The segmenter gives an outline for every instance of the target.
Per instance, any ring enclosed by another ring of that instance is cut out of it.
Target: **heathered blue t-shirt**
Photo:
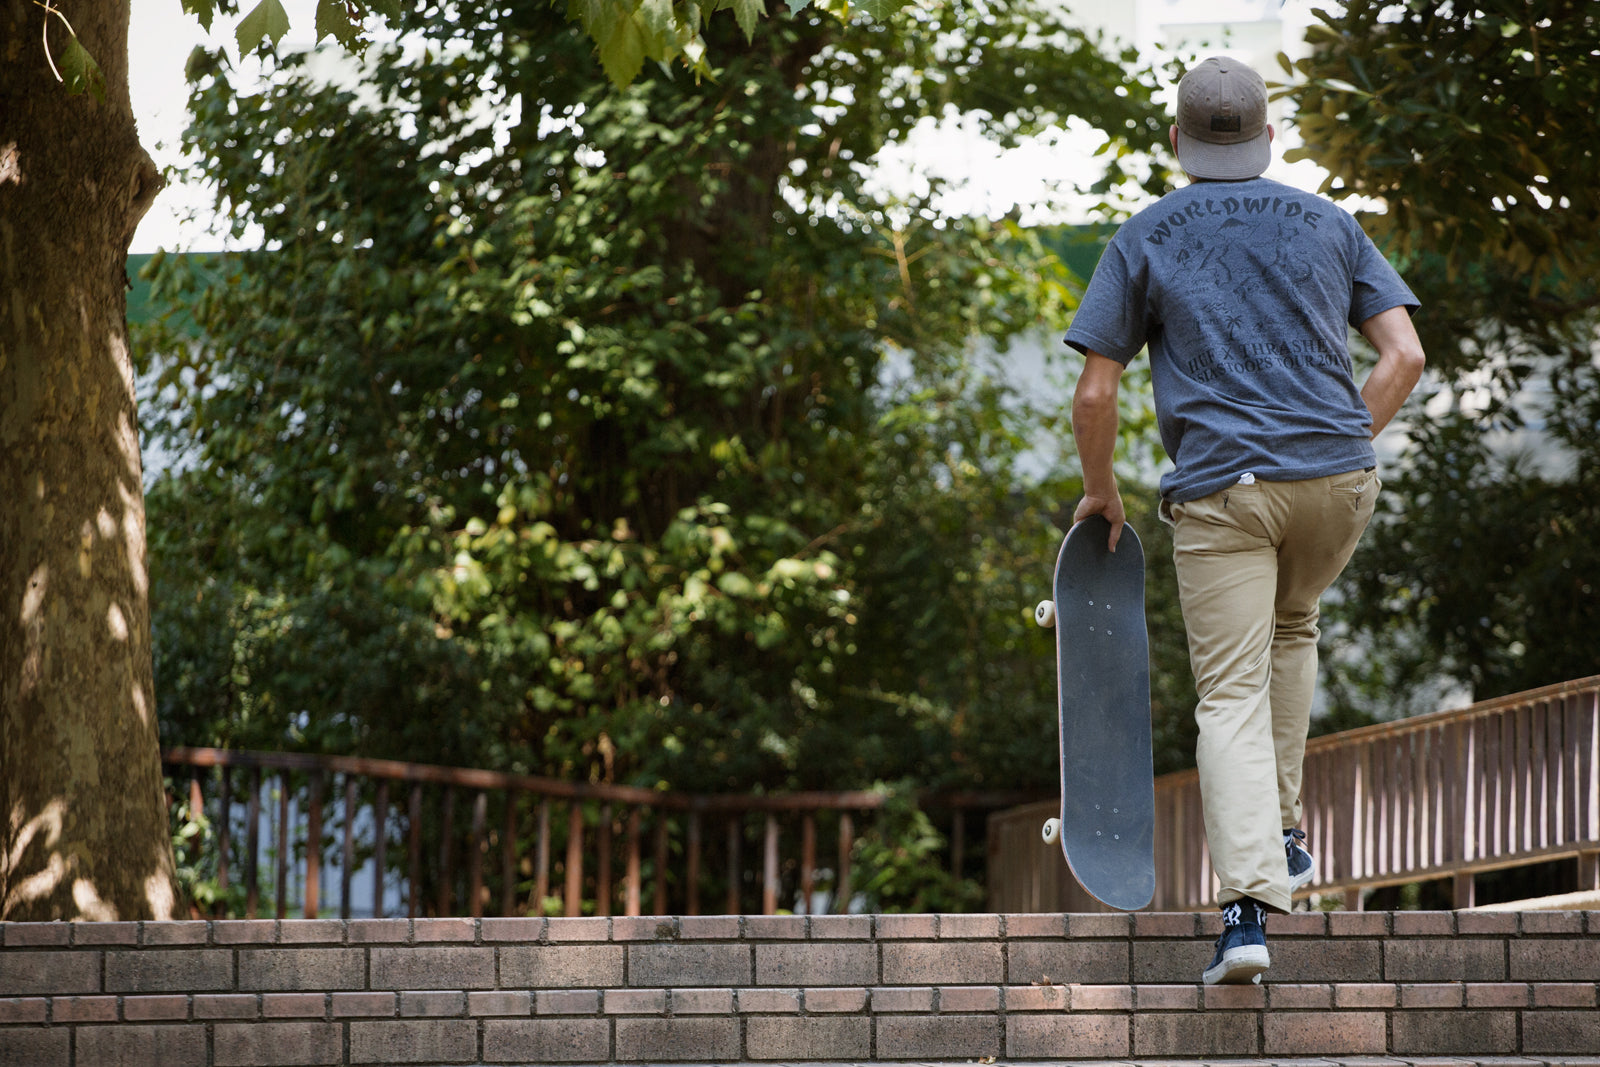
[[[1327,200],[1263,177],[1242,182],[1198,182],[1170,193],[1123,224],[1106,248],[1064,341],[1126,364],[1148,344],[1160,435],[1175,468],[1162,478],[1161,495],[1172,504],[1197,499],[1230,485],[1247,472],[1264,481],[1288,481],[1329,475],[1374,466],[1370,416],[1353,378],[1347,328],[1395,306],[1418,307],[1415,297],[1349,214]]]

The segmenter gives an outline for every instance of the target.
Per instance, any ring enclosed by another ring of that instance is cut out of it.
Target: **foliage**
[[[1600,92],[1600,12],[1583,0],[1476,0],[1468,5],[1437,0],[1352,0],[1338,16],[1323,12],[1308,36],[1316,51],[1297,65],[1304,82],[1295,91],[1305,148],[1296,151],[1325,166],[1332,195],[1377,197],[1388,210],[1369,219],[1373,234],[1404,258],[1426,251],[1440,255],[1449,279],[1491,262],[1523,279],[1523,290],[1556,299],[1592,284],[1597,239],[1592,221],[1600,209],[1600,160],[1587,146],[1584,132],[1592,125],[1592,102]]]
[[[969,911],[983,904],[983,888],[973,880],[958,877],[950,872],[945,839],[917,803],[915,783],[901,782],[891,787],[880,782],[875,788],[886,799],[871,828],[856,841],[852,861],[857,871],[856,890],[870,911],[920,913]]]
[[[1423,304],[1416,321],[1435,374],[1406,417],[1409,438],[1399,470],[1386,473],[1386,502],[1342,584],[1342,604],[1329,615],[1379,656],[1348,657],[1335,678],[1336,718],[1360,706],[1388,715],[1433,691],[1440,673],[1472,686],[1480,699],[1595,672],[1600,662],[1578,635],[1594,624],[1600,560],[1587,533],[1600,506],[1599,366],[1594,351],[1600,252],[1595,233],[1596,161],[1585,137],[1599,73],[1600,13],[1582,3],[1374,3],[1361,0],[1313,28],[1314,53],[1296,66],[1304,83],[1294,90],[1306,155],[1329,169],[1331,195],[1379,197],[1386,210],[1361,216],[1371,232],[1401,259],[1403,273]]]
[[[1503,436],[1486,431],[1485,419],[1458,408],[1416,423],[1407,464],[1386,487],[1386,509],[1376,535],[1358,558],[1347,583],[1352,618],[1385,644],[1380,686],[1397,694],[1424,687],[1439,670],[1471,686],[1481,699],[1596,673],[1600,663],[1592,643],[1577,637],[1600,623],[1600,552],[1591,533],[1600,514],[1600,491],[1592,441],[1584,440],[1576,453],[1567,446],[1574,431],[1592,436],[1597,425],[1597,378],[1592,364],[1565,380],[1585,382],[1581,389],[1546,401],[1543,457],[1507,445]],[[1540,463],[1557,449],[1572,461],[1549,469]]]
[[[221,887],[216,863],[218,852],[216,827],[206,813],[191,806],[189,796],[176,794],[174,779],[167,778],[164,783],[165,791],[172,800],[168,808],[172,847],[177,861],[176,875],[180,906],[189,908],[193,917],[243,914],[246,895],[237,874],[227,889]]]
[[[824,15],[840,23],[865,20],[880,28],[907,14],[903,0],[864,0],[853,8],[846,0],[784,0],[783,10],[762,0],[573,0],[565,5],[568,18],[581,26],[609,80],[620,90],[635,81],[648,60],[663,65],[680,62],[697,77],[715,77],[717,57],[708,54],[707,35],[715,36],[707,22],[721,12],[729,12],[746,42],[752,41],[763,18],[811,18]],[[377,23],[403,25],[402,0],[319,0],[315,17],[315,41],[332,38],[351,51],[364,51],[370,42]],[[275,50],[291,24],[282,0],[259,0],[237,20],[235,36],[240,51]],[[182,0],[184,10],[195,15],[209,31],[217,13],[238,14],[238,0]],[[457,3],[445,5],[461,18],[482,17],[476,6]]]
[[[186,307],[199,336],[152,335],[158,400],[173,412],[166,445],[184,457],[149,490],[161,717],[167,741],[367,753],[689,789],[813,788],[910,777],[924,785],[1052,785],[1049,645],[1028,620],[1079,486],[1055,449],[1020,468],[1043,434],[1066,442],[1063,420],[987,369],[982,357],[1041,324],[1059,330],[1072,298],[1053,256],[1012,224],[946,217],[934,199],[884,203],[869,192],[867,162],[923,117],[973,109],[1002,144],[1080,113],[1114,135],[1109,184],[1124,150],[1156,143],[1164,126],[1148,80],[1131,82],[1085,38],[1027,6],[899,12],[845,36],[822,14],[761,22],[748,44],[735,28],[708,22],[716,79],[656,73],[619,92],[606,84],[583,35],[539,3],[475,19],[424,3],[409,16],[451,38],[432,51],[375,55],[355,88],[318,84],[292,58],[260,94],[240,91],[220,57],[196,55],[191,143],[241,234],[258,225],[266,247],[213,260],[172,256],[153,266],[157,298]]]

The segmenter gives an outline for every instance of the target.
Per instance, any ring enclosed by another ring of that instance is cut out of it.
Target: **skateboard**
[[[1062,543],[1054,573],[1053,598],[1036,606],[1036,621],[1056,634],[1061,787],[1061,816],[1047,821],[1042,834],[1047,845],[1059,842],[1072,875],[1094,898],[1118,910],[1135,911],[1151,903],[1155,886],[1153,838],[1154,792],[1147,629],[1144,617],[1144,563],[1142,547],[1131,526],[1124,525],[1115,554],[1108,551],[1109,521],[1096,514],[1074,525]]]

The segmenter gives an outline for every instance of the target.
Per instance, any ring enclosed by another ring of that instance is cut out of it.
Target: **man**
[[[1160,434],[1174,468],[1161,479],[1161,516],[1174,527],[1175,562],[1199,702],[1197,760],[1208,843],[1219,882],[1224,927],[1204,983],[1256,982],[1271,963],[1265,936],[1266,914],[1290,910],[1293,891],[1311,880],[1314,865],[1299,828],[1301,773],[1315,678],[1320,595],[1341,571],[1373,512],[1379,484],[1371,439],[1389,422],[1419,379],[1425,358],[1409,316],[1418,302],[1349,214],[1328,201],[1262,177],[1271,157],[1266,90],[1261,76],[1237,61],[1214,56],[1182,78],[1170,140],[1190,182],[1131,218],[1109,242],[1065,340],[1086,357],[1073,400],[1073,430],[1083,467],[1085,493],[1073,521],[1098,513],[1110,521],[1113,552],[1125,518],[1113,469],[1119,378],[1128,362],[1148,345]],[[1356,326],[1380,355],[1372,374],[1358,390],[1347,345],[1348,326]]]

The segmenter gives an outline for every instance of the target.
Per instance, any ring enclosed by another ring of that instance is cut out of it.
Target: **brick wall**
[[[1004,915],[200,922],[0,925],[0,1064],[51,1067],[571,1063],[926,1060],[1338,1056],[1593,1056],[1600,1052],[1600,912],[1464,913],[1318,913],[1274,918],[1268,925],[1274,966],[1264,987],[1203,988],[1198,981],[1217,932],[1215,915]]]

